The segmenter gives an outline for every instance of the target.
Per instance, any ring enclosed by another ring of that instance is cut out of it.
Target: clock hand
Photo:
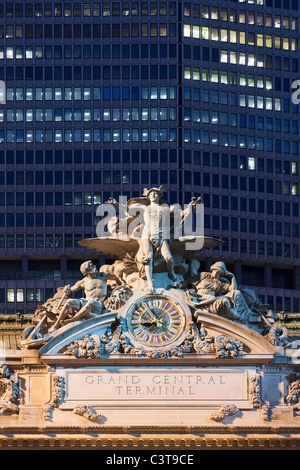
[[[156,318],[152,311],[151,311],[147,305],[147,303],[146,305],[143,301],[142,304],[143,307],[147,312],[153,320],[154,321],[156,321]]]
[[[142,306],[144,307],[147,312],[156,323],[158,327],[162,327],[162,323],[159,320],[144,302],[142,302]]]

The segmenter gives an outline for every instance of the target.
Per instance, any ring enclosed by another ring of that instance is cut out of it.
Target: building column
[[[296,290],[300,290],[300,266],[295,266],[293,270],[293,288]]]
[[[238,284],[242,284],[242,262],[240,260],[236,260],[234,263],[234,272],[235,276],[238,286],[240,285]]]
[[[28,278],[28,256],[22,256],[22,278],[23,280],[27,280]]]
[[[264,276],[265,286],[268,287],[272,287],[272,267],[271,263],[265,263],[264,268]]]
[[[66,280],[67,278],[67,256],[64,255],[60,257],[60,266],[61,278],[62,280]]]
[[[215,260],[212,258],[208,257],[207,259],[206,257],[205,264],[205,272],[209,272],[210,270],[211,265],[214,264]]]

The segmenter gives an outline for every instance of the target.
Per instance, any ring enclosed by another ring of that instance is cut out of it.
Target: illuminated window
[[[296,162],[292,162],[292,175],[298,175],[298,163]]]
[[[240,86],[246,86],[246,74],[242,73],[240,73],[240,77],[239,78],[240,82]]]
[[[241,52],[239,54],[239,64],[242,65],[246,65],[246,54]]]
[[[195,38],[199,39],[200,37],[200,26],[193,25],[193,38]]]
[[[191,13],[190,4],[186,3],[184,3],[184,16],[186,16],[190,17],[191,15]]]
[[[263,34],[257,34],[257,46],[259,47],[263,47],[264,43],[263,38]]]
[[[216,20],[218,20],[218,8],[216,7],[212,7],[211,10],[211,19]]]
[[[191,25],[187,24],[184,24],[184,37],[190,37],[191,35]]]
[[[237,31],[233,30],[230,30],[230,43],[237,43]]]
[[[17,302],[24,302],[24,290],[22,289],[17,289]]]
[[[220,40],[219,39],[219,32],[218,28],[212,28],[211,31],[211,40],[216,41]]]
[[[210,36],[209,27],[207,27],[203,26],[202,29],[202,39],[209,40],[210,38]]]
[[[120,129],[114,129],[113,132],[113,142],[120,142]]]
[[[259,26],[263,26],[264,22],[263,17],[263,13],[257,13],[257,25]]]
[[[264,56],[262,54],[258,54],[260,55],[257,55],[257,62],[256,66],[261,68],[264,67]]]
[[[244,24],[246,23],[246,12],[244,11],[240,11],[239,14],[239,23]]]
[[[273,84],[272,79],[271,77],[267,77],[266,80],[266,88],[267,90],[271,90],[273,88]]]
[[[207,6],[202,6],[202,18],[210,19],[209,18],[209,7]]]
[[[15,298],[15,296],[14,289],[7,289],[7,302],[14,302]]]
[[[165,24],[160,24],[160,36],[162,37],[166,37],[167,35],[167,25]]]
[[[255,99],[254,95],[248,95],[248,107],[253,108],[255,108]]]
[[[244,31],[240,31],[239,36],[239,43],[242,44],[246,44],[246,33]]]
[[[262,96],[257,96],[257,108],[259,109],[263,109],[264,107],[264,100]]]
[[[270,35],[266,35],[266,47],[268,48],[272,48],[272,36]]]
[[[237,62],[237,53],[234,51],[230,51],[230,63],[232,64],[236,64]]]
[[[228,33],[227,29],[221,29],[221,41],[223,42],[227,42],[228,40]]]
[[[219,122],[219,117],[217,112],[212,112],[211,115],[211,120],[212,124],[218,124]]]
[[[218,70],[212,70],[211,73],[211,82],[218,83],[219,79],[218,76]]]
[[[227,63],[228,61],[228,51],[226,50],[221,50],[221,62],[223,63]]]
[[[248,157],[248,169],[251,170],[255,170],[255,157]]]
[[[184,79],[191,79],[191,67],[189,66],[185,66],[184,69]]]
[[[221,20],[227,22],[228,20],[228,18],[227,9],[223,8],[221,10]]]
[[[6,58],[9,59],[13,59],[14,57],[14,48],[12,47],[7,47],[6,50]]]
[[[281,111],[281,102],[280,98],[275,98],[274,103],[275,112],[276,111]]]
[[[153,99],[158,99],[158,91],[157,87],[151,87],[150,92],[150,98]]]
[[[281,40],[280,36],[275,36],[274,42],[274,46],[276,49],[280,49],[281,47]]]
[[[167,99],[167,95],[168,95],[167,91],[167,87],[162,86],[161,88],[160,86],[160,99],[164,100]]]
[[[255,66],[255,58],[254,54],[248,54],[248,66]]]
[[[227,71],[221,71],[221,83],[224,84],[228,85],[228,75]]]
[[[208,69],[203,69],[202,72],[202,81],[209,81],[209,73]]]
[[[193,79],[196,80],[200,80],[200,68],[198,67],[194,67],[193,70]]]
[[[273,105],[272,98],[268,97],[266,97],[266,108],[267,110],[271,110],[273,109]]]
[[[102,15],[105,16],[110,16],[110,5],[109,3],[105,3],[103,4]]]
[[[150,26],[150,36],[153,37],[157,37],[158,33],[158,25],[156,24],[151,23]]]
[[[149,116],[148,108],[142,108],[142,120],[144,121],[148,120]],[[124,119],[124,109],[123,111],[123,121]],[[128,111],[128,117],[129,115],[129,109]],[[129,116],[128,119],[126,120],[129,120]]]
[[[292,38],[291,41],[291,47],[292,51],[298,51],[298,40],[294,38]]]
[[[264,80],[263,76],[257,76],[257,87],[259,88],[263,88],[264,86]]]

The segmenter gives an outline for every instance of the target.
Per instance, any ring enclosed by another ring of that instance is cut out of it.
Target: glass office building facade
[[[276,311],[299,312],[300,286],[299,250],[299,105],[292,103],[292,82],[299,78],[298,0],[277,0],[227,1],[195,0],[191,1],[53,2],[0,1],[0,79],[3,83],[0,110],[0,313],[32,313],[37,305],[53,295],[55,288],[80,278],[79,264],[88,257],[100,263],[96,253],[86,253],[77,243],[80,239],[96,236],[96,207],[110,197],[140,195],[143,188],[161,184],[169,189],[169,202],[188,203],[193,195],[201,195],[205,205],[205,234],[223,239],[223,246],[206,252],[202,264],[204,270],[212,260],[223,259],[236,275],[240,287],[250,287]]]

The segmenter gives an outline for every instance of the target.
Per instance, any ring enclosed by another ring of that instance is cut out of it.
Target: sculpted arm
[[[66,292],[68,296],[69,295],[72,293],[77,291],[81,289],[84,289],[84,280],[80,280],[71,287],[72,286],[67,285],[66,287],[65,285],[64,292]]]
[[[181,225],[187,217],[195,210],[197,203],[202,203],[201,201],[201,197],[198,197],[197,199],[194,197],[193,197],[187,208],[183,210],[178,210],[178,206],[177,205],[173,205],[170,207],[170,211],[179,213],[181,218]]]
[[[112,198],[109,198],[107,202],[107,203],[117,207],[123,211],[127,216],[129,215],[128,210],[128,206],[123,204],[118,203],[116,199]]]
[[[231,292],[237,289],[237,282],[234,274],[227,271],[225,272],[225,276],[231,277],[231,283],[229,287],[229,291]]]

